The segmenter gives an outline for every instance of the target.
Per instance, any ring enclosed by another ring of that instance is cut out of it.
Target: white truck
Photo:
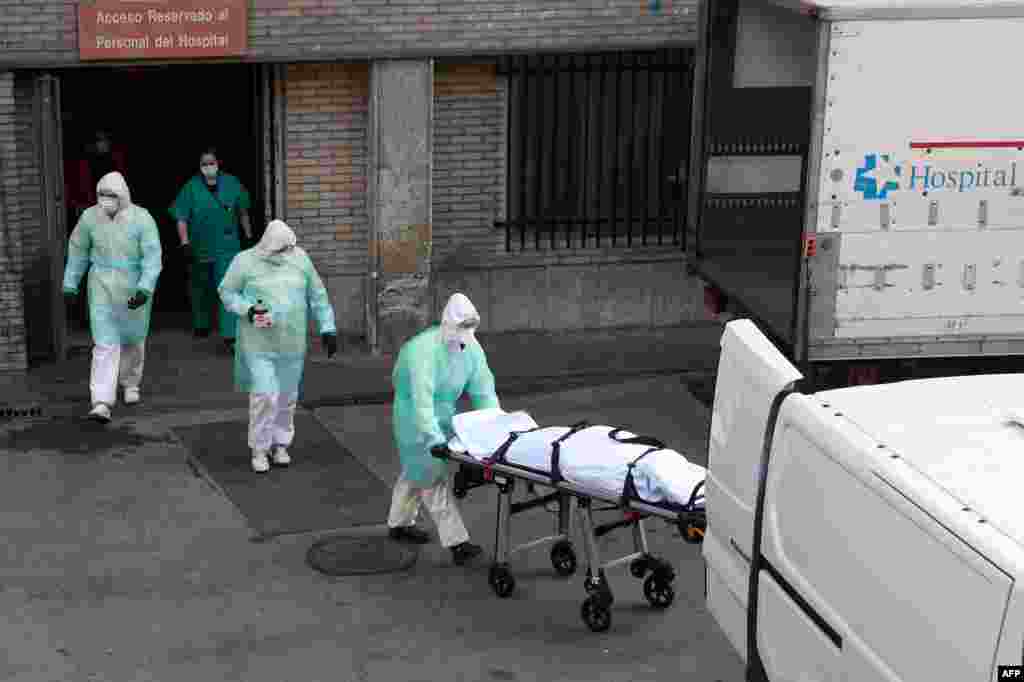
[[[727,323],[723,336],[711,425],[706,487],[707,527],[703,544],[709,610],[746,663],[748,682],[986,682],[1021,679],[1024,660],[1024,512],[1024,375],[1014,374],[923,379],[805,394],[797,386],[803,376],[748,318]]]
[[[866,366],[901,379],[915,366],[942,376],[987,366],[999,372],[1018,367],[1024,346],[1024,91],[1017,83],[1018,64],[1024,56],[1024,2],[793,0],[709,0],[703,3],[695,87],[688,237],[692,271],[705,281],[709,307],[753,318],[812,381],[826,381],[824,370]],[[844,371],[833,376],[832,386],[845,385],[852,375]]]

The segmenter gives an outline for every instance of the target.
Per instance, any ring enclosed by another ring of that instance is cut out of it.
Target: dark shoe
[[[482,554],[482,547],[469,542],[464,542],[451,548],[452,557],[456,566],[461,566],[472,560]]]
[[[210,336],[210,329],[196,329],[193,333],[195,338],[206,338]]]
[[[428,533],[414,526],[405,526],[403,527],[389,528],[389,537],[394,540],[414,544],[426,544],[430,542],[430,537]]]

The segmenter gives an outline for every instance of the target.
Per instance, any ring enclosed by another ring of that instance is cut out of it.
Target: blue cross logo
[[[900,189],[899,180],[902,170],[900,166],[893,164],[889,155],[875,154],[865,155],[865,165],[857,168],[857,173],[854,185],[854,190],[863,194],[865,199],[885,199],[890,191],[896,191]]]

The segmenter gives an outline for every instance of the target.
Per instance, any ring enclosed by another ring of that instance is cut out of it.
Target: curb
[[[555,394],[585,388],[667,376],[679,376],[682,381],[714,376],[714,369],[668,368],[626,372],[608,372],[584,371],[543,376],[527,377],[506,380],[498,387],[501,395],[518,396],[533,394]],[[0,403],[0,426],[24,420],[41,419],[73,418],[85,408],[84,402],[68,400],[50,401],[34,399],[18,402]],[[321,396],[300,401],[300,406],[308,410],[332,407],[383,405],[392,402],[393,394],[391,390]],[[188,400],[163,401],[151,399],[131,411],[132,416],[147,416],[158,413],[212,409],[244,408],[243,404],[222,402],[206,403]]]

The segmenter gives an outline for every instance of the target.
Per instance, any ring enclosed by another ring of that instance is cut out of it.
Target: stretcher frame
[[[432,456],[459,463],[460,470],[456,477],[454,493],[459,498],[465,497],[469,490],[491,484],[499,488],[494,559],[489,572],[489,583],[496,595],[502,598],[510,596],[515,588],[515,580],[509,568],[509,559],[515,554],[541,546],[552,545],[551,556],[552,565],[560,576],[567,577],[576,573],[577,559],[572,540],[573,530],[572,499],[576,500],[576,509],[582,530],[587,569],[584,588],[588,595],[581,606],[581,617],[592,631],[603,632],[610,628],[614,598],[605,570],[628,564],[631,574],[638,579],[644,579],[644,595],[653,608],[664,609],[671,605],[675,595],[672,585],[676,575],[672,564],[650,553],[644,522],[647,516],[655,516],[677,524],[683,539],[692,544],[702,543],[706,522],[705,510],[695,504],[704,481],[694,487],[688,505],[654,504],[626,494],[618,497],[591,491],[565,480],[531,468],[489,458],[482,461],[467,453],[454,452],[445,444],[431,449]],[[511,545],[511,516],[557,501],[557,533],[515,546]],[[632,530],[633,553],[603,563],[597,543],[598,538],[618,528],[629,526]],[[510,500],[517,480],[524,480],[529,488],[540,485],[555,492],[515,504]],[[606,510],[621,509],[626,516],[621,520],[596,526],[593,516],[595,500],[611,505]],[[632,487],[631,478],[627,477],[626,491]],[[473,478],[471,471],[483,474]],[[557,449],[554,469],[557,470]]]

